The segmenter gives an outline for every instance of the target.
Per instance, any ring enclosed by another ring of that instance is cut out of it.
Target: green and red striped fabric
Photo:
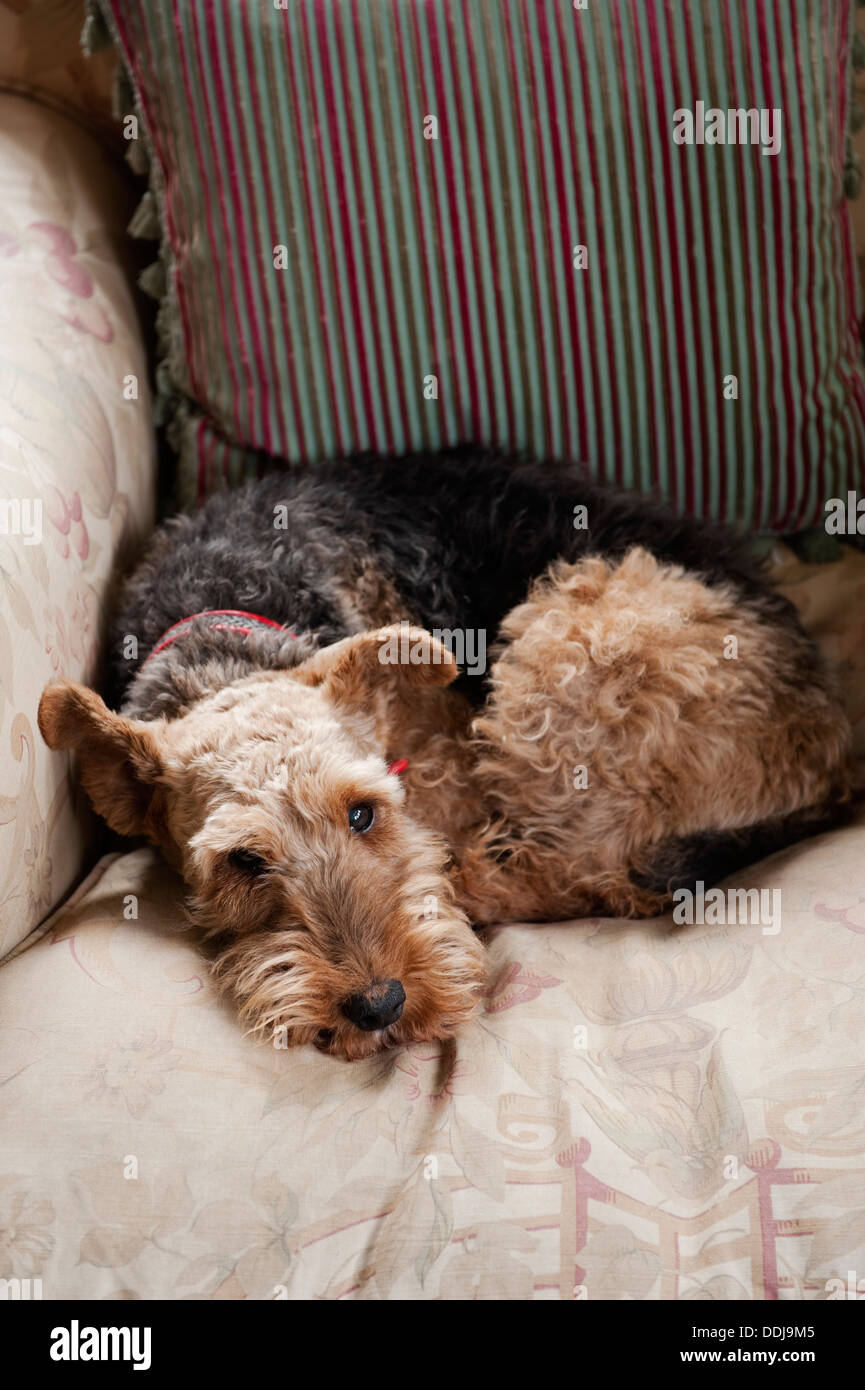
[[[853,0],[585,0],[430,0],[101,0],[133,83],[160,208],[167,299],[162,314],[166,357],[158,376],[172,411],[186,499],[258,468],[261,454],[311,461],[365,448],[396,453],[470,439],[578,459],[596,476],[669,496],[680,508],[786,532],[820,522],[825,498],[864,489],[865,404],[850,227],[842,193]],[[773,155],[758,144],[676,143],[676,111],[695,111],[708,108],[779,111],[780,149]],[[724,398],[729,376],[736,377],[738,398]]]

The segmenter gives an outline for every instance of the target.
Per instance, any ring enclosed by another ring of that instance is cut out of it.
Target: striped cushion
[[[309,461],[358,449],[398,452],[470,439],[579,458],[595,475],[666,494],[682,509],[789,532],[821,520],[825,498],[864,489],[865,409],[850,228],[842,193],[852,2],[835,0],[589,0],[582,10],[568,0],[284,0],[101,0],[135,88],[161,214],[166,294],[161,320],[165,358],[159,375],[187,499],[262,466],[262,454]],[[706,107],[779,110],[782,148],[774,155],[748,144],[676,143],[674,112]],[[724,398],[729,375],[737,378],[737,398]],[[585,268],[574,265],[577,245],[586,246]]]

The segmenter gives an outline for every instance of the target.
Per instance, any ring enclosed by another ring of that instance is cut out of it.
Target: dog
[[[163,524],[125,586],[109,638],[109,700],[68,680],[45,689],[38,724],[48,747],[77,751],[82,782],[96,810],[119,835],[147,837],[181,873],[188,888],[188,913],[249,1030],[354,1060],[400,1044],[450,1038],[475,1011],[484,983],[483,927],[497,922],[663,914],[679,884],[708,882],[833,822],[850,795],[850,729],[835,690],[791,605],[772,588],[745,543],[728,529],[676,516],[666,506],[588,482],[576,468],[466,447],[396,460],[366,458],[266,475]],[[460,674],[453,648],[466,632],[490,638],[489,659]]]

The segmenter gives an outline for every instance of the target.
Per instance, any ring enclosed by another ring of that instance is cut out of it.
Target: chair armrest
[[[67,756],[48,752],[36,728],[36,709],[44,684],[61,675],[89,682],[97,676],[104,614],[115,583],[119,551],[152,528],[155,490],[155,447],[145,351],[128,272],[120,257],[133,194],[122,166],[71,119],[23,97],[0,93],[0,484],[0,955],[7,953],[30,932],[83,872],[93,825],[79,798],[70,795]]]

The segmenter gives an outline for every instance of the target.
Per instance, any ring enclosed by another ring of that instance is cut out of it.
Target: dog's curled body
[[[642,915],[664,911],[677,884],[713,879],[830,821],[848,797],[849,726],[830,682],[791,605],[771,588],[743,542],[723,528],[674,517],[666,508],[592,484],[570,466],[526,463],[468,448],[388,462],[368,458],[266,476],[163,526],[126,586],[108,644],[115,714],[80,686],[48,687],[39,722],[51,746],[79,748],[83,780],[99,812],[122,834],[147,834],[183,872],[190,889],[190,914],[211,938],[218,968],[253,1026],[356,1058],[389,1043],[448,1036],[472,1012],[483,977],[483,954],[469,925],[584,915]],[[285,627],[239,632],[202,615],[154,655],[165,630],[193,615],[228,609],[251,611]],[[489,668],[459,678],[447,645],[466,632],[489,640]],[[400,777],[387,771],[396,758],[409,764]]]

